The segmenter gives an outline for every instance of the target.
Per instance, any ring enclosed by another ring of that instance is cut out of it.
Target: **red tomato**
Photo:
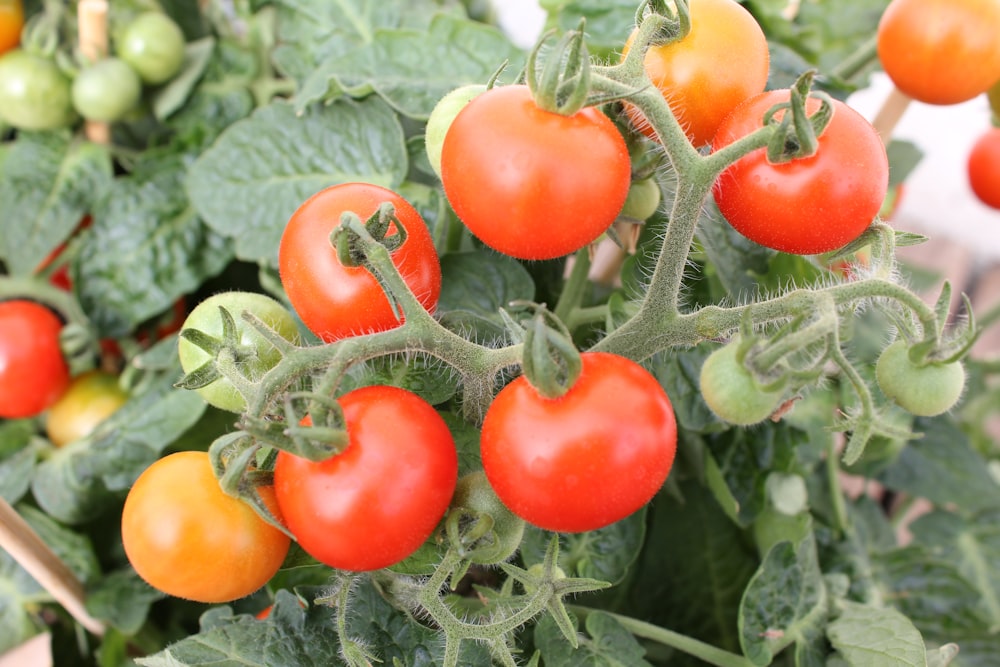
[[[769,54],[765,35],[753,16],[741,5],[733,0],[690,0],[691,30],[683,39],[649,48],[644,57],[645,70],[651,81],[661,92],[692,143],[697,147],[709,143],[725,116],[742,101],[763,91],[768,80]],[[642,112],[628,104],[625,110],[635,126],[652,139],[658,138]],[[635,36],[635,30],[623,47],[622,58],[628,53]]]
[[[931,104],[953,104],[969,100],[986,91],[1000,79],[1000,4],[995,0],[893,0],[882,15],[877,32],[877,49],[883,68],[893,82],[902,92],[919,101]]]
[[[980,136],[974,144],[968,156],[967,168],[969,183],[974,193],[981,202],[995,209],[1000,209],[1000,128],[993,127]]]
[[[595,240],[614,222],[625,201],[630,185],[630,160],[625,142],[612,122],[596,108],[587,107],[568,117],[540,109],[525,85],[495,87],[471,100],[456,116],[445,135],[441,159],[441,179],[448,199],[458,217],[483,243],[509,256],[531,260],[551,259],[570,254]]]
[[[153,587],[172,596],[208,603],[228,602],[249,595],[263,586],[280,569],[291,542],[287,535],[262,519],[249,504],[224,492],[214,474],[206,452],[185,451],[169,455],[156,461],[141,474],[128,493],[122,513],[122,541],[128,559],[138,574]],[[273,489],[261,486],[259,493],[273,511],[276,506]]]
[[[440,263],[427,226],[416,210],[398,194],[379,186],[363,183],[347,183],[326,188],[304,202],[287,223],[279,248],[279,268],[281,280],[292,306],[308,328],[326,342],[352,336],[390,329],[399,325],[387,297],[376,279],[366,267],[342,265],[329,240],[330,234],[339,224],[342,212],[353,211],[364,221],[375,213],[382,202],[389,202],[395,207],[395,216],[406,230],[407,240],[392,253],[393,262],[422,305],[431,313],[436,307],[441,287]]]
[[[522,375],[500,391],[486,413],[481,436],[481,454],[485,474],[502,502],[525,521],[544,529],[562,532],[579,532],[601,528],[628,516],[646,504],[662,486],[672,466],[676,447],[676,423],[670,399],[654,377],[639,365],[626,358],[607,353],[591,352],[582,354],[582,372],[568,392],[560,398],[548,399],[539,394]]]
[[[59,317],[45,306],[32,301],[16,299],[0,302],[0,418],[24,418],[38,415],[58,400],[69,386],[70,373],[60,347],[60,335],[63,325]]]
[[[281,514],[302,548],[316,559],[332,567],[352,571],[367,571],[387,567],[405,559],[428,539],[449,506],[457,482],[457,455],[453,439],[445,422],[430,404],[411,392],[391,386],[367,386],[340,396],[350,443],[342,453],[316,463],[283,451],[278,454],[274,472],[275,490]]]
[[[803,255],[823,253],[840,248],[860,235],[878,214],[888,190],[888,161],[882,140],[868,121],[844,103],[834,100],[834,116],[819,139],[818,150],[814,155],[776,164],[769,162],[763,147],[741,158],[723,172],[714,185],[715,199],[723,215],[736,230],[757,243],[776,250]],[[760,94],[742,104],[723,122],[713,142],[713,149],[717,150],[761,127],[765,112],[773,106],[789,100],[789,90],[776,90]],[[809,99],[806,110],[811,113],[819,107],[819,100]]]
[[[20,38],[24,23],[23,5],[21,0],[0,0],[0,55],[18,46],[20,42]]]

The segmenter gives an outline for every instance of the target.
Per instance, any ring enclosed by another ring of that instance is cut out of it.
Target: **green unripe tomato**
[[[162,12],[150,11],[139,15],[124,28],[116,41],[116,52],[119,57],[136,71],[145,84],[158,85],[167,82],[179,72],[183,64],[185,51],[185,38],[179,26],[168,16]]]
[[[425,148],[430,165],[440,179],[441,173],[441,157],[444,138],[453,120],[469,101],[486,91],[486,86],[479,84],[471,84],[454,89],[447,94],[438,102],[428,118],[425,130]]]
[[[959,400],[965,385],[965,370],[961,362],[941,363],[930,363],[919,367],[909,357],[909,347],[904,340],[897,340],[884,349],[876,364],[876,379],[882,392],[901,407],[914,415],[927,417],[939,415],[951,409]]]
[[[779,391],[765,391],[756,381],[750,372],[737,358],[738,344],[734,341],[714,351],[705,361],[700,372],[700,385],[702,396],[709,408],[721,419],[731,424],[745,426],[759,423],[774,413],[783,402],[785,396]]]
[[[507,561],[519,549],[525,528],[525,522],[510,511],[500,500],[490,485],[484,472],[478,471],[464,475],[458,480],[451,504],[451,508],[461,508],[490,516],[493,520],[493,534],[495,541],[489,548],[476,548],[469,558],[472,562],[485,565]]]
[[[20,49],[16,49],[0,57],[0,120],[20,130],[49,130],[69,126],[75,120],[71,100],[71,83],[53,60]]]
[[[237,368],[249,382],[256,382],[282,359],[282,355],[241,316],[244,311],[252,313],[286,340],[298,344],[300,337],[297,322],[290,312],[279,302],[265,295],[254,293],[233,291],[214,295],[201,302],[193,309],[184,322],[182,329],[195,329],[221,340],[223,332],[223,322],[219,307],[225,308],[235,320],[239,346],[243,349],[243,356],[237,359]],[[209,384],[196,390],[208,403],[218,408],[241,413],[246,407],[246,401],[230,380],[220,377]],[[208,352],[182,337],[178,343],[178,352],[181,365],[185,373],[190,373],[213,359]]]
[[[81,71],[74,80],[72,86],[72,103],[77,112],[85,119],[102,122],[115,122],[122,118],[138,104],[142,90],[142,83],[138,74],[125,62],[117,58],[106,58]]]
[[[627,197],[619,217],[643,221],[655,214],[660,204],[662,195],[659,186],[654,177],[632,182]]]

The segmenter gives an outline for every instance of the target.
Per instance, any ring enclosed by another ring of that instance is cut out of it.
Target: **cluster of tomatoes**
[[[0,7],[0,121],[20,130],[47,130],[72,126],[80,116],[87,121],[114,122],[124,119],[138,108],[145,88],[162,86],[176,76],[183,65],[185,54],[185,38],[179,26],[166,14],[156,11],[147,11],[134,16],[115,33],[112,54],[93,61],[86,61],[73,72],[54,56],[21,41],[24,16],[20,0],[3,0]]]

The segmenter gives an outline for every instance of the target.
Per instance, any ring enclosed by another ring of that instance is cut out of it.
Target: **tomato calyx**
[[[526,81],[536,105],[543,110],[567,116],[571,116],[588,105],[591,83],[590,59],[584,36],[584,22],[582,18],[577,30],[567,31],[553,48],[543,64],[539,67],[538,54],[554,31],[543,36],[529,54],[526,67]]]
[[[636,14],[636,22],[638,26],[647,15],[654,14],[667,19],[653,36],[648,46],[662,45],[681,40],[691,32],[691,20],[688,0],[677,0],[672,3],[673,7],[664,0],[646,0],[640,4]]]
[[[533,316],[525,321],[524,350],[522,361],[522,369],[529,383],[545,398],[553,399],[564,395],[572,386],[582,371],[582,363],[579,352],[573,343],[571,335],[566,326],[552,313],[540,304],[516,302],[514,305],[527,307],[534,311]]]
[[[265,521],[290,537],[294,537],[266,502],[260,492],[260,488],[273,487],[273,472],[258,467],[257,459],[262,445],[256,439],[244,432],[237,431],[220,436],[210,445],[208,453],[213,472],[223,492],[246,503]]]
[[[767,157],[769,162],[776,164],[814,155],[818,149],[818,138],[831,120],[834,112],[831,98],[824,92],[810,90],[815,74],[815,69],[802,74],[790,89],[790,101],[772,106],[765,114],[764,125],[776,125],[776,130],[767,146]],[[810,116],[806,110],[806,101],[810,96],[820,100],[820,107]]]
[[[341,224],[332,231],[330,237],[331,244],[336,249],[339,261],[345,266],[354,267],[363,265],[366,257],[357,242],[357,235],[351,233],[351,221],[363,225],[373,240],[382,245],[391,253],[399,249],[406,241],[407,231],[396,215],[394,207],[391,202],[383,202],[367,220],[361,222],[360,218],[355,212],[345,211],[341,216]]]

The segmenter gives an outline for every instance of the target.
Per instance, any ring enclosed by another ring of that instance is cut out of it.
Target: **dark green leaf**
[[[326,61],[306,79],[296,98],[296,109],[300,112],[317,101],[333,99],[345,94],[360,98],[374,92],[381,96],[402,115],[425,120],[438,101],[451,90],[465,84],[486,82],[506,60],[510,62],[509,71],[519,72],[524,53],[516,48],[502,32],[490,26],[445,14],[436,14],[426,30],[411,28],[376,29],[370,42],[335,59]]]
[[[3,204],[0,219],[0,255],[13,275],[31,275],[49,254],[76,229],[84,215],[92,211],[96,199],[111,183],[111,160],[105,147],[74,139],[68,133],[21,133],[0,165],[0,200]]]
[[[445,326],[464,335],[470,335],[480,341],[490,341],[503,338],[506,326],[498,310],[508,307],[511,301],[535,299],[535,286],[530,274],[515,260],[491,251],[478,250],[468,252],[447,254],[442,259],[442,288],[438,306],[439,318]]]
[[[361,181],[393,188],[401,183],[407,171],[405,143],[398,119],[389,107],[376,97],[360,102],[343,100],[325,107],[317,107],[298,117],[289,103],[277,102],[257,110],[251,117],[233,124],[219,137],[218,141],[191,166],[187,181],[187,189],[196,210],[217,233],[235,240],[237,257],[277,265],[277,250],[282,233],[290,217],[306,199],[325,187],[338,183]]]
[[[570,534],[559,534],[559,565],[568,576],[596,579],[614,584],[623,580],[638,556],[645,537],[646,510],[642,509],[626,518],[602,529]],[[553,533],[527,525],[521,549],[521,555],[526,565],[543,562],[545,554]]]
[[[815,541],[809,536],[797,545],[787,542],[780,542],[771,548],[744,593],[740,609],[739,623],[743,653],[756,665],[769,665],[777,654],[792,643],[812,646],[822,636],[827,614],[827,598],[817,558]]]
[[[215,42],[214,37],[206,37],[186,44],[184,61],[180,72],[175,76],[163,87],[158,89],[152,100],[153,112],[157,119],[162,120],[166,118],[183,106],[191,94],[193,88],[204,73],[214,50]]]
[[[590,52],[600,58],[617,60],[623,44],[635,25],[635,15],[637,3],[633,0],[571,0],[560,7],[555,21],[562,32],[578,29],[580,18],[586,19],[586,40]]]
[[[741,299],[753,298],[759,294],[760,288],[754,275],[765,275],[768,270],[768,263],[774,252],[750,241],[734,230],[718,211],[713,202],[709,202],[706,213],[699,223],[697,235],[706,256],[711,263],[711,268],[717,276],[729,298],[735,296]]]
[[[345,392],[357,388],[370,385],[390,385],[406,389],[417,394],[432,405],[438,405],[447,401],[456,395],[458,389],[456,376],[450,367],[438,360],[426,357],[402,357],[386,356],[361,364],[356,364],[342,381],[340,388]]]
[[[145,583],[131,568],[115,571],[102,578],[87,590],[86,605],[88,612],[96,618],[104,621],[126,635],[135,635],[146,620],[152,603],[165,596]]]
[[[656,355],[652,361],[650,369],[668,394],[676,416],[679,428],[688,432],[701,433],[721,430],[724,426],[708,407],[702,397],[699,378],[701,366],[712,350],[708,345],[700,345],[694,348],[674,349]]]
[[[575,650],[549,615],[545,615],[535,626],[534,640],[546,667],[649,667],[650,663],[644,659],[645,651],[635,638],[611,615],[599,612],[594,612],[587,615],[585,622],[586,636],[579,636],[579,646]]]
[[[208,278],[220,272],[232,258],[230,244],[206,227],[189,204],[182,185],[188,167],[179,159],[169,158],[151,163],[129,177],[118,178],[108,194],[94,210],[94,223],[85,235],[73,273],[82,305],[102,334],[114,336],[128,333],[138,324],[167,310],[181,296],[193,291]]]
[[[45,449],[40,440],[30,440],[31,434],[30,430],[21,448],[0,457],[0,497],[12,504],[20,500],[29,489],[35,465]],[[3,426],[19,424],[26,424],[26,422],[10,422],[0,426],[0,432],[9,430]]]

